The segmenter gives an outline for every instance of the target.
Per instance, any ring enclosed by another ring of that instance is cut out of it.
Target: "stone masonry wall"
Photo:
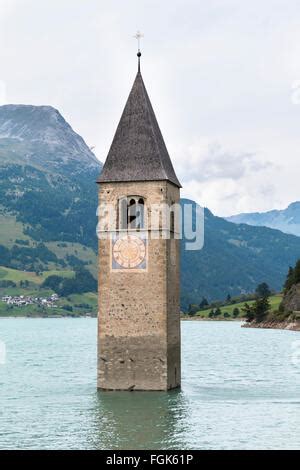
[[[129,272],[128,270],[120,271],[111,270],[111,239],[103,240],[99,240],[99,309],[98,332],[98,387],[102,389],[117,390],[165,390],[180,385],[180,330],[179,299],[179,240],[148,240],[147,255],[147,270]],[[168,182],[141,182],[137,183],[102,183],[99,193],[101,202],[117,204],[120,197],[136,195],[143,196],[147,213],[151,204],[167,201],[176,202],[179,198],[179,189]]]

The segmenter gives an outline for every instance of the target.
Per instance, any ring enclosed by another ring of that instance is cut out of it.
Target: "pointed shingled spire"
[[[111,182],[126,182],[149,181],[166,180],[181,188],[181,186],[177,178],[165,144],[141,75],[139,67],[133,86],[126,104],[100,177],[98,183]]]

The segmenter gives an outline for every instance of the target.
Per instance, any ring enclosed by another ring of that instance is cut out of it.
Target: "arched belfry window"
[[[145,205],[144,198],[140,196],[128,196],[119,200],[119,217],[118,215],[119,225],[118,223],[120,229],[134,229],[136,230],[145,228]]]

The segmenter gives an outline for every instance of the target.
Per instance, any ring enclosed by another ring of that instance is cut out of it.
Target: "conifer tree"
[[[267,283],[266,284],[265,282],[258,285],[255,292],[257,297],[259,298],[263,298],[268,297],[271,295],[271,291]]]
[[[300,283],[300,259],[299,259],[296,264],[294,271],[294,283],[296,284]]]
[[[236,318],[238,317],[240,312],[239,308],[235,307],[233,311],[233,317]]]
[[[202,309],[208,306],[209,304],[206,298],[204,297],[203,296],[201,303],[199,304],[199,308]]]
[[[268,297],[264,297],[257,299],[254,305],[255,313],[255,319],[257,322],[261,322],[265,320],[271,307]]]
[[[222,313],[220,308],[218,307],[215,311],[215,315],[216,317],[221,315]]]
[[[245,317],[247,322],[252,322],[255,318],[255,312],[254,307],[252,304],[251,306],[247,303],[246,302],[242,308],[243,313],[244,311]]]
[[[293,267],[289,267],[289,269],[287,277],[284,285],[284,289],[285,293],[288,292],[294,283],[295,277],[294,269]]]

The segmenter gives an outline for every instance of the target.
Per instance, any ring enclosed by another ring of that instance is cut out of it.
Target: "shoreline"
[[[203,318],[199,316],[191,316],[185,315],[187,316],[181,316],[180,319],[184,321],[197,321],[220,322],[224,321],[229,322],[241,322],[246,321],[246,319],[242,317],[238,318],[224,318],[224,317],[216,319],[208,318]]]
[[[0,320],[2,319],[19,318],[27,318],[31,319],[36,318],[57,318],[55,319],[62,318],[97,318],[97,314],[83,314],[79,315],[31,315],[17,315],[1,316],[0,314]],[[180,320],[185,321],[193,321],[222,322],[226,321],[227,322],[242,322],[246,320],[244,318],[236,319],[217,319],[199,318],[192,318],[194,317],[187,318],[181,317]]]
[[[264,321],[266,322],[256,323],[245,323],[241,326],[244,328],[251,328],[272,329],[279,329],[289,331],[300,331],[300,321],[292,321],[288,322],[288,321],[283,322],[273,321]]]
[[[32,319],[45,319],[52,318],[50,319],[70,318],[75,318],[73,319],[80,318],[97,318],[97,314],[80,314],[76,315],[11,315],[7,316],[7,315],[4,316],[0,315],[0,320],[3,319],[16,319],[20,318],[25,319],[23,318]]]
[[[215,322],[237,322],[242,323],[241,327],[244,328],[269,329],[278,329],[288,331],[300,331],[300,321],[286,322],[267,321],[259,323],[247,323],[245,318],[229,319],[213,319],[197,317],[181,317],[180,320],[185,321],[192,321]],[[0,316],[0,320],[15,319],[23,318],[30,319],[62,319],[67,318],[71,319],[82,318],[97,318],[97,314],[88,314],[74,315],[31,315],[20,315]]]

